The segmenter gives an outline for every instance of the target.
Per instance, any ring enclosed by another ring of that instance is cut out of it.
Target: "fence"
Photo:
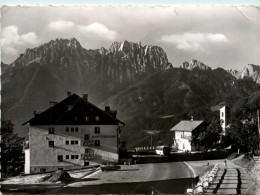
[[[211,171],[206,173],[201,179],[201,182],[198,182],[194,188],[190,188],[186,190],[187,194],[200,194],[204,193],[205,189],[207,189],[209,186],[209,184],[213,183],[214,179],[216,176],[219,169],[219,165],[217,164],[215,164],[215,165]]]

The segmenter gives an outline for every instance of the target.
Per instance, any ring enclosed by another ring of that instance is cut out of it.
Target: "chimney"
[[[35,117],[36,116],[42,113],[44,111],[39,110],[35,110],[34,113]]]
[[[53,106],[57,104],[57,102],[53,101],[51,101],[49,102],[50,106]]]
[[[71,92],[69,90],[67,93],[67,97],[71,96]]]
[[[193,116],[191,116],[191,121],[193,121]]]
[[[88,101],[88,94],[82,94],[82,96],[83,100]]]
[[[105,110],[106,112],[110,112],[110,106],[105,106]]]

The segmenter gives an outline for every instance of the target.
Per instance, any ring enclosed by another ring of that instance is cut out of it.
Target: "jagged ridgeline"
[[[100,105],[101,109],[106,105],[110,105],[112,109],[118,109],[118,118],[127,123],[121,135],[130,145],[141,144],[137,142],[142,134],[142,129],[155,128],[164,132],[176,123],[182,118],[192,115],[199,119],[209,117],[212,113],[213,107],[224,102],[235,108],[245,104],[258,102],[260,95],[260,87],[255,78],[259,70],[254,69],[252,79],[241,79],[220,68],[213,70],[208,66],[196,60],[190,62],[184,62],[180,68],[174,68],[168,61],[166,53],[159,46],[143,46],[139,43],[126,42],[113,42],[109,49],[104,48],[93,50],[84,49],[77,40],[73,39],[59,39],[53,40],[36,48],[28,49],[11,64],[2,64],[2,117],[13,120],[15,124],[15,130],[21,135],[25,135],[25,129],[20,125],[33,115],[34,110],[44,110],[49,107],[49,101],[59,101],[65,98],[67,90],[79,94],[88,93],[90,102]],[[162,119],[161,116],[174,115],[173,118]],[[245,76],[249,78],[250,74]]]

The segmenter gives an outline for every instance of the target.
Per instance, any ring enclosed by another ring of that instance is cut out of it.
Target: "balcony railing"
[[[191,140],[191,136],[188,136],[182,135],[181,138]]]
[[[95,154],[81,154],[81,159],[83,160],[90,159],[94,159],[95,158]]]
[[[90,140],[84,140],[86,141],[82,141],[81,144],[83,146],[94,146],[94,143]]]

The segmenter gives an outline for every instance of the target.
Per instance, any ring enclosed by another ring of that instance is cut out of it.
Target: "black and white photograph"
[[[256,6],[2,6],[1,11],[1,166],[0,189],[3,194],[203,194],[260,194],[260,29],[260,9]]]

